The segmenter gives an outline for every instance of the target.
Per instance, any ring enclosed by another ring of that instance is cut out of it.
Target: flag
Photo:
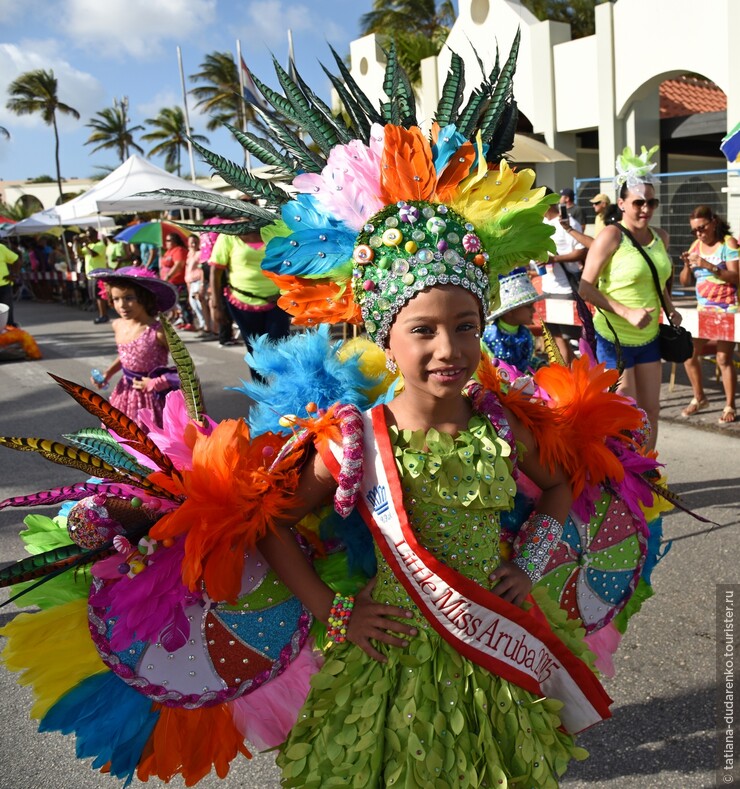
[[[243,58],[240,57],[241,73],[243,94],[245,101],[263,111],[268,112],[270,108],[265,101],[254,82],[250,72]]]
[[[721,142],[720,149],[723,152],[729,163],[736,163],[740,157],[740,123],[734,127],[730,133],[725,136]]]
[[[298,83],[294,59],[293,41],[291,28],[287,30],[288,39],[288,68],[287,70],[290,77],[294,82]]]

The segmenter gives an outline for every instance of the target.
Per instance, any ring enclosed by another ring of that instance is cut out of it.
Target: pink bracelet
[[[330,641],[339,644],[346,641],[348,625],[354,605],[355,598],[352,596],[344,596],[338,593],[334,597],[328,618],[328,630],[327,635]]]

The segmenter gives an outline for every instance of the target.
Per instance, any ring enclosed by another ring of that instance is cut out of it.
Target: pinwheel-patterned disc
[[[643,526],[618,497],[605,491],[596,503],[596,515],[586,525],[572,513],[567,519],[561,539],[540,583],[544,585],[571,618],[580,617],[588,633],[604,627],[626,604],[634,592],[644,564],[647,550],[647,537]]]
[[[174,648],[163,630],[158,641],[135,641],[125,650],[113,650],[111,640],[114,621],[106,609],[91,605],[89,617],[91,634],[104,662],[124,681],[146,696],[166,705],[194,708],[227,702],[253,691],[286,669],[295,658],[306,640],[312,619],[310,615],[277,577],[258,552],[254,551],[246,557],[242,580],[242,594],[234,605],[212,602],[205,598],[184,608],[187,633]],[[100,581],[96,581],[92,590],[100,589]]]

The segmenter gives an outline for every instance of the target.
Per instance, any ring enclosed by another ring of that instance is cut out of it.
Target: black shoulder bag
[[[659,340],[661,359],[671,362],[682,363],[688,360],[693,354],[693,348],[692,337],[689,331],[681,326],[675,326],[671,323],[670,314],[666,305],[656,269],[653,262],[642,246],[634,237],[630,231],[620,224],[615,223],[642,255],[649,266],[662,308],[665,313],[667,322],[659,324]]]

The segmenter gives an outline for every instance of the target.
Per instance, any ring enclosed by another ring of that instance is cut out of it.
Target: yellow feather
[[[565,362],[561,353],[545,323],[541,322],[544,347],[550,364],[555,364],[563,366],[566,366]]]
[[[66,604],[31,614],[21,613],[0,630],[0,634],[8,638],[1,659],[9,670],[22,673],[18,683],[32,686],[35,702],[31,710],[31,718],[41,719],[58,700],[87,677],[109,670],[102,661],[91,639],[88,628],[88,598],[82,598]]]

